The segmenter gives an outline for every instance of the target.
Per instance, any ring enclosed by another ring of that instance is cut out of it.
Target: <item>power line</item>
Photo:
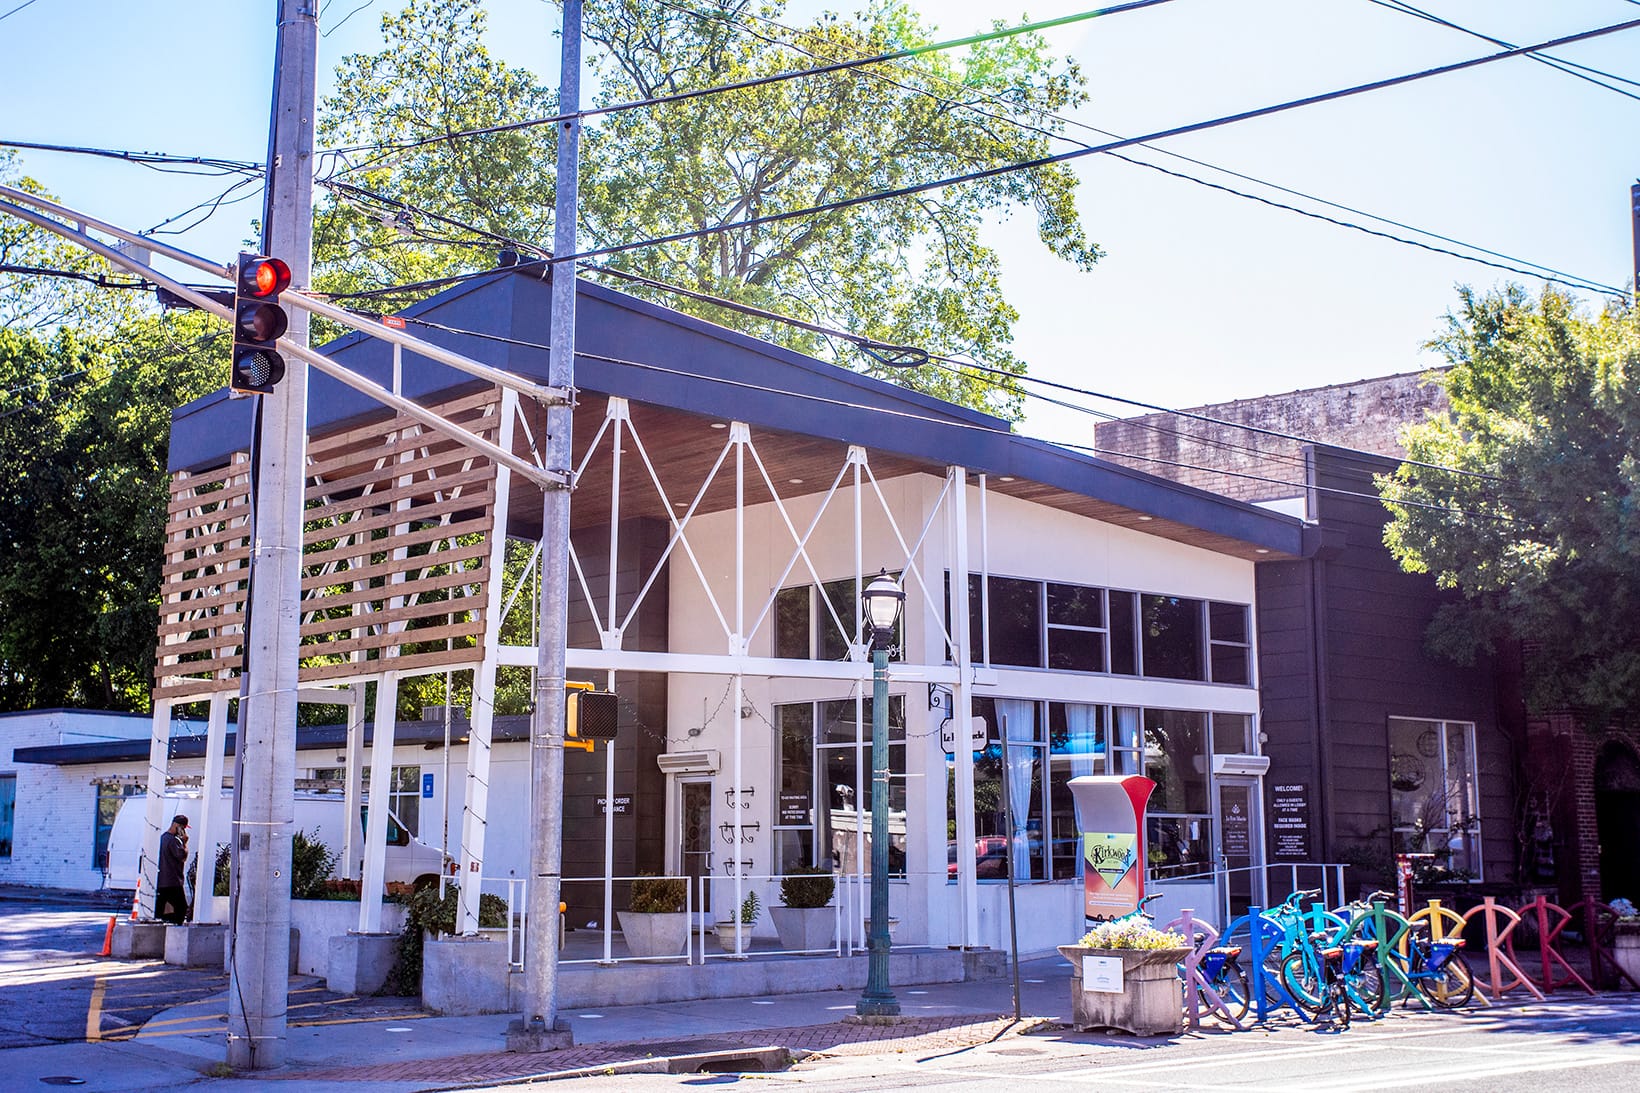
[[[53,268],[0,263],[0,273],[8,273],[32,276],[44,276],[83,281],[106,288],[147,290],[154,287],[151,282],[143,281],[134,282],[114,280],[102,275]]]
[[[1540,278],[1575,289],[1615,295],[1626,292],[1568,272],[1473,244],[1226,168],[1167,149],[1144,145],[1146,150],[1427,237],[1498,258],[1517,265],[1502,265],[1345,221],[1206,180],[1184,172],[1170,171],[1147,161],[1111,152],[1113,158],[1228,194],[1388,240],[1531,277]],[[1084,148],[1092,145],[1055,129],[1030,124],[1007,114],[984,110],[968,99],[956,99],[869,69],[861,74],[894,86],[979,115]],[[797,43],[771,36],[721,13],[700,11],[669,0],[656,0],[664,6],[698,17],[715,19],[764,41],[819,60],[825,57]],[[1121,135],[1028,103],[1013,103],[997,93],[980,93],[984,100],[1012,107],[1059,124],[1077,127],[1113,139],[1124,139]],[[977,90],[951,81],[936,73],[915,69],[915,74],[970,96]],[[748,11],[742,15],[791,34],[801,33],[797,28]]]
[[[1566,74],[1640,102],[1640,96],[1604,82],[1600,77],[1640,87],[1640,82],[1579,63],[1534,53],[1529,55],[1531,59]],[[1458,24],[1399,0],[1367,0],[1371,3],[1399,13],[1412,16],[1500,46],[1513,47],[1512,43]]]
[[[257,164],[215,157],[185,156],[160,153],[0,139],[0,147],[52,152],[115,159],[134,163],[162,171],[168,166],[200,166],[214,168],[208,172],[173,172],[169,173],[214,174],[243,173],[261,175],[264,167]]]
[[[576,261],[697,238],[803,217],[817,215],[879,201],[911,196],[960,184],[1053,165],[1168,138],[1200,132],[1373,91],[1377,91],[1464,70],[1542,50],[1640,27],[1640,18],[1497,53],[1335,90],[1203,121],[1035,159],[838,200],[804,208],[772,213],[699,229],[597,248],[551,259],[555,263]]]
[[[454,131],[415,141],[397,144],[359,145],[326,150],[324,154],[342,154],[355,151],[386,151],[395,153],[450,140],[508,132],[566,121],[608,115],[685,101],[701,97],[757,88],[783,82],[858,68],[998,40],[1167,3],[1172,0],[1131,0],[1124,3],[1052,19],[1006,27],[974,35],[890,51],[870,56],[841,60],[806,69],[796,70],[719,85],[521,121]]]
[[[23,2],[3,13],[0,13],[0,21],[8,18],[33,4],[37,0],[23,0]]]

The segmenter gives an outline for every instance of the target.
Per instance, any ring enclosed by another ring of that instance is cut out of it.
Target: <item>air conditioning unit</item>
[[[1263,776],[1269,770],[1271,762],[1268,756],[1246,754],[1222,754],[1213,756],[1213,773],[1223,775]]]
[[[716,773],[720,766],[720,752],[714,749],[662,754],[657,757],[657,764],[661,770],[670,774],[695,773]]]

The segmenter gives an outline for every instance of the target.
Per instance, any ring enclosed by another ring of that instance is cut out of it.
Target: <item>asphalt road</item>
[[[583,1090],[613,1093],[735,1085],[764,1092],[790,1088],[794,1093],[958,1089],[965,1093],[1022,1093],[1085,1089],[1111,1093],[1163,1091],[1291,1091],[1295,1093],[1364,1093],[1375,1090],[1440,1090],[1446,1093],[1535,1093],[1542,1091],[1632,1091],[1640,1088],[1640,994],[1576,1001],[1563,995],[1551,1005],[1509,1005],[1450,1014],[1401,1013],[1342,1032],[1320,1031],[1291,1022],[1265,1030],[1206,1033],[1171,1042],[1057,1031],[1002,1040],[975,1048],[933,1055],[901,1054],[812,1058],[781,1074],[609,1075],[553,1083],[555,1093]]]

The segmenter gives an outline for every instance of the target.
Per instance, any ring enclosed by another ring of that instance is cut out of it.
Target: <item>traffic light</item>
[[[577,688],[572,685],[566,696],[567,704],[565,728],[566,738],[573,740],[613,740],[617,737],[618,699],[614,692],[602,692]]]
[[[232,361],[229,386],[233,391],[249,394],[268,394],[284,376],[285,365],[274,344],[288,329],[288,317],[278,301],[279,294],[290,284],[290,270],[283,260],[241,252],[239,258],[234,307]]]

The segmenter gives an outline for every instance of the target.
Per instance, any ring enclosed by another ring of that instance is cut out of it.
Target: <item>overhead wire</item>
[[[240,173],[262,175],[263,165],[223,158],[194,156],[183,156],[171,154],[14,140],[0,138],[0,146],[25,150],[35,150],[121,160],[163,171],[169,166],[194,166],[211,167],[212,171],[173,171],[168,173],[203,174],[219,174]]]
[[[1117,152],[1107,152],[1112,158],[1241,198],[1390,241],[1533,278],[1539,278],[1580,291],[1613,294],[1625,291],[1566,271],[1510,255],[1291,188],[1160,147],[1141,145],[1144,149],[1258,185],[1502,260],[1495,262],[1371,228],[1207,180]],[[979,115],[1084,148],[1093,146],[1061,131],[1027,123],[1009,114],[980,109],[973,101],[949,97],[913,83],[896,80],[874,69],[866,69],[860,74]],[[656,0],[663,6],[698,17],[715,19],[764,41],[819,60],[825,57],[795,42],[764,34],[753,27],[721,13],[700,11],[672,0]],[[1116,140],[1126,139],[1119,134],[1029,103],[1014,103],[995,93],[977,92],[979,98],[1063,125],[1073,126]],[[976,90],[924,69],[907,73],[942,84],[966,96],[976,96]],[[800,30],[756,13],[746,12],[742,15],[795,35]]]
[[[1640,18],[1489,55],[1425,69],[1157,131],[1145,135],[998,166],[795,209],[779,211],[701,228],[600,247],[551,259],[555,263],[577,261],[725,233],[802,217],[815,216],[875,202],[911,196],[957,185],[1076,160],[1085,157],[1270,116],[1300,108],[1419,81],[1517,57],[1532,52],[1640,27]],[[1627,298],[1626,291],[1608,287],[1604,294]]]

